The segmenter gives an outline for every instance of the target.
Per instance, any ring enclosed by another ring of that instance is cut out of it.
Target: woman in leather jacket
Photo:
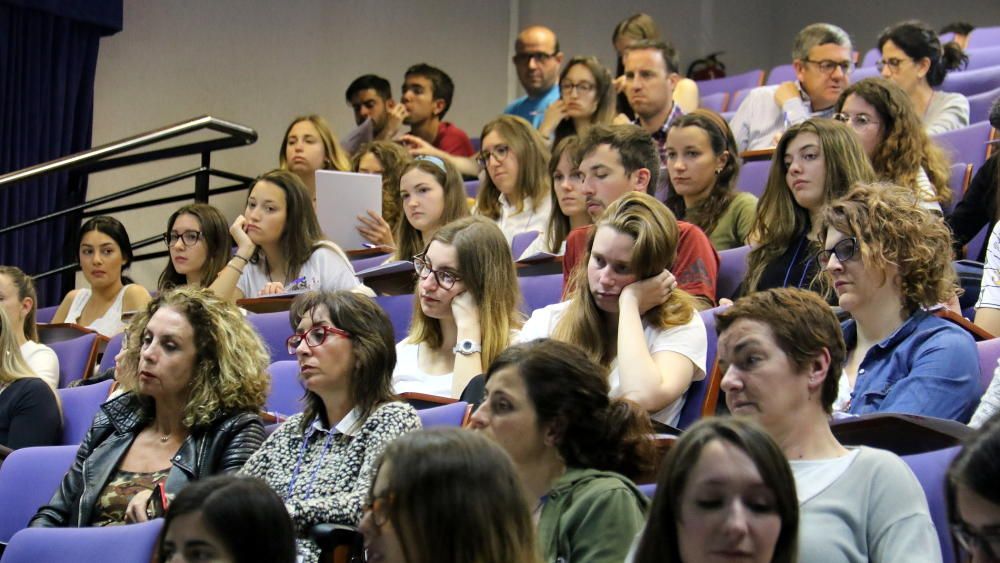
[[[238,471],[262,442],[265,432],[258,414],[268,391],[268,355],[262,342],[235,307],[203,289],[182,287],[159,295],[133,322],[128,334],[125,356],[117,369],[117,380],[126,392],[103,404],[59,489],[46,506],[41,507],[30,523],[31,527],[96,526],[144,521],[159,514],[146,509],[154,489],[162,483],[168,500],[188,483],[212,474]]]

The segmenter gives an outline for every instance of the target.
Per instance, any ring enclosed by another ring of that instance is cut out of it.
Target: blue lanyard
[[[803,245],[806,241],[808,237],[803,237],[799,242],[794,255],[786,270],[786,275],[783,282],[782,287],[788,287],[790,275],[798,260]],[[796,287],[801,288],[809,269],[810,264],[814,258],[810,257],[804,264],[802,273]]]
[[[305,452],[307,448],[309,439],[316,432],[311,426],[304,436],[295,467],[294,467],[285,498],[286,501],[291,499],[295,484],[299,475]],[[309,485],[302,500],[308,500],[311,496],[317,473],[332,445],[332,439],[335,433],[330,430],[327,434],[321,454],[311,473]]]

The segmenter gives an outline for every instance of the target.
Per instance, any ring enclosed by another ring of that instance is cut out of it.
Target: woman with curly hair
[[[743,286],[743,295],[775,287],[803,287],[832,298],[831,293],[820,273],[821,269],[815,258],[822,245],[821,227],[823,209],[833,200],[843,195],[857,182],[873,182],[876,177],[857,137],[848,127],[830,120],[815,118],[790,127],[782,136],[776,148],[765,189],[757,207],[757,217],[748,237],[753,248],[747,257],[747,274]]]
[[[258,415],[270,386],[267,371],[269,356],[263,343],[235,306],[202,289],[181,287],[159,295],[133,320],[118,373],[119,384],[125,393],[103,404],[78,451],[73,464],[50,502],[38,510],[30,525],[45,527],[101,526],[143,521],[159,515],[146,507],[154,488],[162,485],[167,496],[174,495],[188,483],[212,474],[238,471],[264,440],[264,427]]]
[[[261,478],[281,497],[295,525],[300,562],[315,563],[321,551],[308,534],[313,525],[326,522],[357,526],[361,519],[363,504],[370,489],[376,461],[386,446],[401,435],[421,426],[414,408],[395,399],[391,387],[391,372],[396,361],[392,326],[384,311],[369,297],[346,291],[305,293],[296,298],[289,313],[293,333],[287,340],[288,351],[296,355],[305,392],[304,411],[291,417],[277,429],[243,467],[242,474]]]
[[[835,410],[857,414],[877,412],[908,413],[967,422],[979,400],[979,370],[975,343],[968,332],[951,322],[934,316],[926,310],[955,296],[956,276],[951,264],[950,235],[942,220],[921,208],[911,190],[889,184],[858,185],[843,198],[831,204],[822,217],[825,248],[818,256],[841,307],[853,317],[842,324],[847,350]]]
[[[585,259],[576,270],[569,300],[535,310],[518,337],[519,341],[550,337],[579,346],[593,360],[609,370],[608,381],[612,397],[630,399],[646,410],[654,420],[667,425],[676,425],[689,385],[705,376],[707,343],[703,321],[695,312],[693,297],[676,287],[676,281],[668,269],[675,259],[679,237],[677,222],[669,211],[656,199],[644,193],[631,192],[609,205],[588,239]]]
[[[841,93],[836,105],[835,119],[849,125],[857,134],[879,180],[910,188],[916,192],[924,207],[941,212],[941,203],[951,202],[952,192],[948,184],[950,172],[948,160],[943,151],[930,140],[905,93],[899,86],[883,78],[868,78],[851,85]]]
[[[499,355],[485,375],[485,398],[469,425],[497,442],[510,455],[536,522],[539,549],[545,562],[566,561],[591,563],[623,561],[636,534],[641,530],[649,502],[631,480],[651,470],[655,452],[650,436],[652,430],[648,415],[632,401],[610,398],[606,368],[587,358],[583,351],[567,343],[546,339],[512,346]]]
[[[666,143],[666,168],[669,175],[667,205],[678,219],[693,223],[704,231],[718,252],[744,245],[756,215],[757,199],[752,194],[736,191],[735,187],[740,168],[735,139],[726,121],[718,114],[709,110],[698,109],[674,120],[668,129]]]

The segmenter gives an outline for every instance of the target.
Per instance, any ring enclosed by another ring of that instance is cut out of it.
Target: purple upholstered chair
[[[765,189],[771,165],[771,160],[755,160],[744,163],[741,167],[737,179],[736,186],[739,191],[750,193],[760,199]]]
[[[996,67],[1000,66],[1000,45],[997,46],[966,50],[965,52],[969,59],[968,65],[964,70],[977,70],[985,68]]]
[[[945,476],[949,465],[961,448],[959,446],[918,454],[901,456],[915,474],[923,489],[929,506],[931,517],[938,535],[944,563],[954,563],[954,551],[947,514],[945,495]]]
[[[649,484],[643,484],[637,486],[640,492],[644,494],[648,499],[652,500],[655,495],[656,489],[656,483],[651,483]]]
[[[965,258],[978,261],[984,246],[986,243],[990,235],[989,224],[983,226],[979,233],[970,240],[966,245],[966,249]]]
[[[853,72],[850,75],[850,82],[855,83],[863,79],[880,76],[880,73],[874,65],[872,66],[866,66],[855,68]]]
[[[1000,26],[994,26],[992,27],[983,27],[977,28],[969,35],[968,50],[990,47],[1000,46]]]
[[[474,180],[468,180],[464,181],[464,186],[468,197],[475,198],[478,194],[480,183],[478,179]]]
[[[745,88],[733,92],[733,93],[726,111],[735,113],[735,112],[743,102],[749,93],[753,88]]]
[[[796,80],[796,76],[793,64],[783,64],[772,68],[768,75],[766,83],[768,85],[777,85],[787,81],[792,81]]]
[[[270,391],[265,403],[265,410],[283,419],[303,411],[304,407],[303,398],[305,394],[305,390],[299,377],[299,369],[297,361],[291,360],[273,362],[268,369],[271,380]]]
[[[733,299],[746,274],[747,266],[747,257],[750,251],[750,247],[747,245],[719,252],[720,264],[717,282],[716,297]]]
[[[424,428],[439,426],[447,426],[462,427],[467,421],[469,415],[470,405],[464,401],[460,401],[445,405],[416,411]]]
[[[352,265],[356,273],[383,264],[389,258],[389,254],[380,254],[378,255],[365,257],[354,260],[352,260]]]
[[[380,296],[376,297],[376,301],[388,315],[392,323],[395,336],[395,340],[397,343],[407,336],[413,309],[413,294],[405,294],[396,296]]]
[[[0,466],[0,508],[0,542],[8,542],[15,533],[25,527],[40,507],[50,500],[75,458],[77,446],[26,447],[13,451]],[[6,553],[3,561],[7,562]],[[36,561],[47,561],[42,558]]]
[[[58,308],[59,305],[41,308],[36,309],[36,323],[49,323],[54,316]]]
[[[517,234],[516,233],[511,242],[511,250],[513,258],[516,260],[521,257],[524,252],[541,234],[537,231],[529,231]]]
[[[112,337],[106,345],[97,370],[97,373],[101,373],[108,369],[115,367],[114,357],[120,352],[123,343],[124,333],[118,333]]]
[[[704,96],[701,96],[699,100],[699,107],[720,113],[726,109],[730,94],[729,92],[717,92],[717,93]]]
[[[942,206],[944,215],[950,215],[957,203],[961,201],[964,195],[972,176],[972,165],[963,162],[953,164],[950,169],[949,186],[952,190],[952,200],[945,205]]]
[[[872,48],[866,52],[862,60],[862,62],[859,68],[874,68],[877,62],[881,57],[881,51],[877,48]]]
[[[292,335],[293,331],[290,324],[288,311],[278,311],[269,313],[249,314],[246,318],[267,346],[271,362],[294,359],[292,355],[288,354],[286,344],[287,338]]]
[[[973,165],[973,173],[979,169],[986,160],[987,146],[992,128],[989,122],[979,122],[963,128],[933,135],[933,141],[946,151],[953,162],[965,162]]]
[[[96,359],[99,335],[98,333],[89,333],[72,339],[48,343],[59,358],[59,388],[65,388],[69,382],[88,377],[93,369]]]
[[[709,390],[711,377],[713,373],[717,349],[716,321],[715,314],[725,309],[727,307],[718,307],[699,312],[706,329],[707,341],[706,366],[706,375],[702,380],[693,382],[687,391],[685,401],[680,412],[677,427],[681,430],[686,429],[701,418],[704,403]]]
[[[998,360],[1000,360],[1000,338],[992,338],[994,339],[976,342],[978,352],[980,371],[980,392],[984,394],[993,378],[998,365]]]
[[[989,116],[989,112],[993,102],[1000,97],[1000,87],[989,91],[973,95],[967,97],[970,107],[970,123],[975,123],[988,120]],[[999,66],[996,72],[1000,72]]]
[[[535,310],[561,301],[562,293],[562,274],[551,274],[547,275],[518,277],[518,281],[523,298],[522,311],[529,316]]]
[[[158,518],[145,523],[120,526],[81,528],[30,528],[17,533],[12,539],[3,556],[3,563],[29,563],[72,560],[76,563],[103,563],[113,559],[118,563],[146,563],[151,560],[158,536],[163,525],[163,519]]]
[[[971,70],[952,72],[948,73],[940,87],[940,90],[946,92],[956,92],[969,96],[992,90],[1000,87],[1000,72],[995,68],[982,68],[977,70]]]
[[[91,426],[100,406],[107,398],[113,382],[109,379],[98,383],[71,388],[57,389],[62,408],[63,424],[60,445],[76,445],[80,444]]]
[[[697,84],[700,96],[706,96],[722,92],[731,93],[744,88],[751,88],[759,86],[763,83],[764,74],[763,70],[755,69],[738,75],[710,80],[698,81]]]

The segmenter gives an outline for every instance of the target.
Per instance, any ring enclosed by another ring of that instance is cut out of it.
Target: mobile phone
[[[154,488],[151,496],[147,504],[146,513],[149,519],[159,518],[164,516],[169,505],[169,500],[165,491],[165,480],[161,480]]]

